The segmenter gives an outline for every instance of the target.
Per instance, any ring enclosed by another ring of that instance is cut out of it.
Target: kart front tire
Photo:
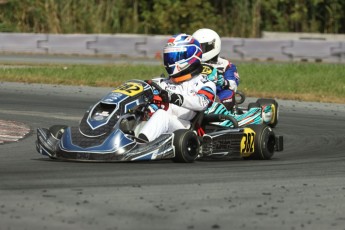
[[[190,163],[194,162],[197,157],[199,153],[200,144],[199,140],[197,136],[193,131],[185,129],[181,129],[174,132],[173,142],[174,148],[175,156],[172,160],[175,162],[180,163]]]
[[[271,159],[274,154],[275,150],[275,142],[276,140],[275,135],[272,129],[268,126],[263,124],[264,125],[251,125],[247,126],[247,127],[252,129],[255,133],[254,148],[254,153],[248,157],[243,158],[245,159],[262,160],[267,160]]]

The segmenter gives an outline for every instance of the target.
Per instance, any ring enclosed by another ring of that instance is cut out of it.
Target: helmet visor
[[[168,48],[164,49],[164,65],[168,67],[173,65],[177,62],[187,59],[187,53],[185,48],[177,48],[179,49],[173,48]]]
[[[204,54],[205,53],[206,53],[214,49],[215,47],[215,40],[214,40],[210,42],[201,43],[200,46],[201,44],[201,48]]]
[[[169,75],[174,74],[175,67],[176,67],[178,63],[179,65],[183,66],[187,64],[189,60],[193,57],[196,52],[196,48],[193,46],[189,46],[188,49],[185,47],[166,47],[164,50],[163,59],[164,57],[164,64],[167,71]]]

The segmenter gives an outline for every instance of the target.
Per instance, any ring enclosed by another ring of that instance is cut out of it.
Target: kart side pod
[[[204,135],[202,141],[202,147],[201,156],[206,158],[240,157],[246,159],[266,160],[271,159],[275,151],[283,151],[283,137],[275,135],[271,127],[264,125],[250,125],[244,128],[234,129],[226,129],[209,133]]]

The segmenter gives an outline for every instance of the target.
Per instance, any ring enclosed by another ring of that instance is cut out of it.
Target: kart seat
[[[192,130],[196,130],[199,125],[200,127],[203,122],[204,117],[205,113],[202,111],[203,112],[198,112],[195,116],[191,121],[191,125],[190,129]]]
[[[228,120],[229,120],[234,124],[234,128],[238,128],[238,122],[233,116],[221,114],[205,114],[202,121],[202,126],[211,125],[212,125],[212,122],[222,122]]]
[[[212,125],[213,128],[214,126],[218,128],[220,127],[211,123],[215,122],[220,122],[224,121],[229,120],[234,124],[234,128],[238,128],[238,124],[237,120],[233,117],[228,115],[218,114],[206,114],[203,112],[198,112],[196,116],[192,119],[190,129],[198,132],[198,135],[202,136],[208,128],[209,129]]]

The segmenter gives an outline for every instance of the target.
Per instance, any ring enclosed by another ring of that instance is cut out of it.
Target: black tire
[[[276,100],[272,99],[269,99],[261,98],[256,101],[261,107],[269,105],[272,105],[273,114],[273,118],[271,122],[268,125],[273,128],[278,124],[279,118],[279,106]]]
[[[273,131],[270,126],[264,125],[250,125],[246,127],[251,129],[255,132],[254,147],[254,153],[248,157],[244,157],[244,159],[264,160],[268,160],[271,159],[274,154],[275,150],[275,141],[276,141],[274,132]]]
[[[237,90],[235,94],[235,100],[237,105],[242,104],[243,104],[246,98],[245,94],[241,91]]]
[[[53,136],[57,139],[61,139],[62,136],[65,130],[68,126],[64,125],[54,125],[50,127],[49,130],[52,135]]]
[[[172,160],[175,162],[180,163],[190,163],[194,162],[197,157],[199,153],[200,144],[199,140],[197,136],[193,131],[184,129],[182,129],[174,132],[173,143],[175,150],[175,156]]]

